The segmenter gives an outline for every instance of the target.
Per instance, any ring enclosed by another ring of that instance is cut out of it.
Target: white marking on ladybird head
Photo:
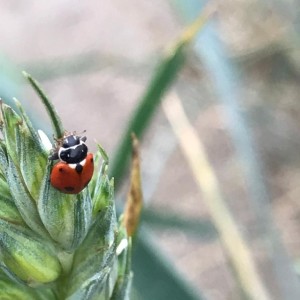
[[[58,156],[61,162],[62,161],[64,161],[61,159],[61,155],[62,151],[65,151],[65,149],[61,147],[60,147],[58,151]]]
[[[76,145],[69,147],[66,148],[60,147],[64,150],[71,149],[75,149],[79,146],[86,143],[82,142],[84,141],[79,141],[81,142],[77,145]]]
[[[75,164],[67,164],[73,169],[75,169],[77,165],[77,163],[73,163]],[[82,166],[84,166],[86,162],[86,159],[84,159],[80,162],[78,163]]]

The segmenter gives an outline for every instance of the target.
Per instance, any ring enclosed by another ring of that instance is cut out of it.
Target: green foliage
[[[19,115],[7,104],[1,104],[1,116],[3,139],[0,144],[0,204],[0,267],[2,271],[0,275],[1,299],[94,299],[110,299],[120,287],[120,282],[125,281],[132,275],[130,269],[125,272],[119,271],[119,257],[123,261],[122,252],[128,252],[127,247],[117,253],[117,249],[120,242],[128,241],[122,224],[117,223],[115,210],[113,181],[109,180],[107,174],[108,158],[102,147],[96,155],[96,170],[90,186],[77,195],[63,194],[52,187],[49,178],[54,163],[48,159],[50,154],[19,103],[17,102],[20,111]],[[54,108],[42,91],[37,83],[30,75],[25,74],[41,98],[47,109],[57,136],[61,136],[65,132]],[[128,299],[130,286],[125,284],[118,299]],[[105,167],[99,168],[102,155]]]
[[[131,135],[133,131],[139,139],[140,139],[162,99],[163,96],[175,79],[183,64],[185,55],[184,54],[185,48],[187,47],[187,43],[180,43],[162,59],[153,77],[139,103],[133,115],[129,121],[126,129],[115,153],[110,172],[116,179],[117,185],[122,176],[128,163],[131,151]]]

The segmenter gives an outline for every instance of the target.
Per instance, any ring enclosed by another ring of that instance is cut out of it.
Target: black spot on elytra
[[[81,173],[83,169],[83,166],[81,164],[77,164],[75,168],[75,170],[78,172],[76,173]]]
[[[63,172],[63,168],[61,166],[59,169],[59,172]]]
[[[74,187],[64,187],[64,190],[69,192],[74,191]]]

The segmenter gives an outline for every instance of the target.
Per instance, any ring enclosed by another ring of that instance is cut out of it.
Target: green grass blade
[[[202,13],[184,30],[177,43],[167,54],[162,60],[148,87],[143,95],[124,132],[123,137],[117,148],[116,152],[112,161],[112,166],[110,170],[110,175],[116,177],[116,186],[122,175],[128,163],[131,150],[131,134],[135,133],[138,139],[140,139],[167,90],[175,80],[178,73],[184,64],[185,56],[185,50],[190,43],[203,26],[204,26],[211,15],[210,11],[206,11]]]
[[[56,137],[59,138],[63,137],[64,133],[64,129],[61,121],[54,107],[40,86],[38,82],[34,79],[33,79],[31,75],[24,71],[23,72],[24,77],[28,80],[30,84],[36,92],[42,101],[48,113],[51,120],[53,129]]]
[[[273,284],[277,286],[280,293],[280,299],[300,299],[300,294],[299,281],[292,267],[291,261],[278,233],[272,217],[272,212],[269,204],[271,199],[263,169],[263,164],[256,149],[252,133],[250,128],[247,114],[241,108],[242,91],[243,81],[240,80],[239,73],[228,57],[227,50],[217,29],[217,24],[212,21],[200,37],[199,34],[195,39],[195,52],[203,64],[206,68],[214,83],[217,95],[217,98],[224,108],[224,113],[227,124],[245,175],[246,183],[250,193],[253,207],[255,210],[257,218],[257,226],[260,231],[260,239],[265,241],[264,249],[268,254],[268,258],[270,265],[270,272],[276,276],[277,280]],[[182,13],[183,17],[189,22],[195,17],[195,13],[200,11],[203,4],[194,0],[176,0],[178,7],[178,12]]]
[[[184,51],[186,44],[180,43],[175,49],[175,51],[165,57],[160,64],[147,89],[133,115],[127,127],[119,144],[113,160],[112,161],[112,165],[110,169],[110,174],[116,178],[118,183],[128,163],[131,147],[131,133],[134,132],[139,139],[147,127],[147,126],[160,102],[164,94],[174,81],[178,72],[183,65],[184,59]]]
[[[164,300],[168,299],[177,300],[200,300],[205,298],[198,296],[198,292],[183,280],[183,276],[180,276],[174,268],[160,252],[154,242],[150,237],[147,231],[141,229],[137,237],[132,260],[134,277],[133,282],[133,287],[139,295],[139,299],[144,300]]]
[[[109,173],[116,178],[118,183],[127,165],[131,151],[131,135],[133,131],[139,139],[140,139],[164,95],[175,79],[182,66],[184,65],[185,51],[189,43],[207,20],[208,15],[201,15],[198,19],[187,28],[174,48],[164,58],[159,66],[139,104],[127,126],[112,162],[112,166]],[[149,241],[144,232],[140,232],[135,241],[134,250],[133,265],[134,277],[133,282],[136,293],[141,296],[139,299],[151,300],[155,299],[160,300],[170,299],[175,300],[193,300],[200,299],[196,292],[186,284],[182,277],[178,276],[172,267],[158,252],[158,247]]]
[[[203,200],[219,233],[221,242],[236,273],[240,284],[247,298],[252,299],[270,300],[271,298],[268,292],[262,282],[248,245],[243,235],[240,231],[234,216],[228,207],[220,188],[218,180],[209,160],[203,144],[199,138],[196,131],[189,121],[184,110],[179,98],[174,95],[165,101],[163,107],[165,114],[173,129],[185,158],[187,161],[197,184],[203,194]]]

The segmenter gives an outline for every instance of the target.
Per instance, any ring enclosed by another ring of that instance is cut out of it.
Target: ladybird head
[[[48,158],[51,160],[55,160],[59,159],[64,162],[71,164],[77,164],[79,163],[86,158],[88,151],[88,149],[85,143],[85,142],[87,138],[84,136],[79,136],[74,133],[72,134],[65,132],[65,134],[62,138],[57,140],[57,142],[56,146],[53,150],[52,155]]]
[[[69,134],[71,135],[64,136],[64,138],[62,140],[61,147],[67,149],[71,147],[78,146],[76,145],[84,144],[86,140],[86,138],[84,135],[83,137],[75,135],[76,134]]]
[[[65,163],[75,164],[79,163],[86,158],[88,150],[88,149],[85,143],[86,139],[85,135],[84,137],[78,136],[74,134],[70,134],[68,135],[63,137],[61,141],[60,146],[58,150],[58,158],[62,161],[67,162]]]

